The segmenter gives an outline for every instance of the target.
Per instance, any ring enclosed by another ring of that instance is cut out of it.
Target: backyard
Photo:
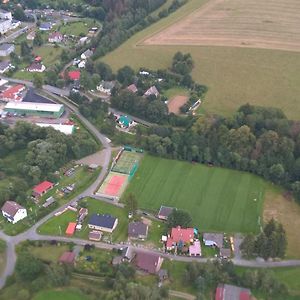
[[[141,162],[139,168],[134,177],[129,185],[124,197],[129,193],[133,193],[137,197],[140,208],[146,209],[157,212],[161,205],[171,206],[189,211],[193,219],[194,225],[198,227],[200,231],[247,232],[258,232],[263,203],[266,184],[261,178],[250,174],[227,169],[212,167],[208,167],[203,165],[164,159],[146,155]]]

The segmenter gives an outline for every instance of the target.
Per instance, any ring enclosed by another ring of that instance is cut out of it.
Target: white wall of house
[[[24,207],[23,209],[19,209],[13,218],[9,218],[11,217],[3,211],[2,212],[2,213],[5,218],[7,218],[7,220],[13,224],[14,224],[23,219],[26,217],[27,217],[27,211]]]

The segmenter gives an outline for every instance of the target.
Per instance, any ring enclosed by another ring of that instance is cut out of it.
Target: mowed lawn
[[[115,71],[127,64],[137,70],[142,67],[154,69],[170,68],[173,55],[178,51],[191,54],[195,62],[195,67],[192,73],[193,79],[208,86],[208,90],[201,111],[226,115],[231,115],[242,105],[248,102],[254,105],[273,106],[282,109],[289,118],[298,120],[300,115],[299,96],[300,92],[300,52],[294,52],[275,50],[242,48],[236,47],[190,46],[178,45],[174,46],[144,45],[144,40],[190,14],[207,2],[206,0],[191,0],[174,13],[136,34],[115,50],[100,59],[110,65]]]
[[[33,299],[34,300],[46,300],[44,299],[51,300],[86,300],[90,299],[89,297],[83,294],[82,293],[80,290],[74,289],[68,289],[64,290],[55,290],[43,291],[37,294]]]
[[[192,216],[194,225],[202,231],[247,232],[257,232],[259,228],[258,222],[261,218],[264,195],[266,184],[261,178],[247,173],[226,169],[214,167],[207,167],[203,165],[164,159],[146,155],[141,162],[138,170],[128,188],[125,195],[131,192],[135,194],[141,208],[157,211],[161,205],[165,205],[187,210]]]

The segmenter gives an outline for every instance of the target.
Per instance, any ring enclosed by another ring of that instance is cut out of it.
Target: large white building
[[[56,124],[40,123],[36,123],[37,126],[42,127],[51,127],[58,131],[59,131],[67,135],[70,135],[74,133],[74,125],[60,124]]]
[[[26,208],[23,207],[17,203],[13,201],[6,201],[2,208],[2,213],[5,218],[10,222],[13,224],[14,224],[23,219],[26,217],[27,217],[27,212]]]
[[[1,19],[0,22],[0,33],[3,34],[4,34],[12,28],[12,24],[11,20],[3,19]]]
[[[4,10],[2,9],[0,9],[0,17],[1,19],[12,20],[12,13]]]

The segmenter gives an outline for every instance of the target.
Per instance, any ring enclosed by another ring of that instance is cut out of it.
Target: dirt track
[[[143,45],[203,45],[226,46],[276,49],[296,51],[300,51],[300,1],[298,0],[224,0],[210,0],[209,2],[182,20],[176,23],[143,41]]]

